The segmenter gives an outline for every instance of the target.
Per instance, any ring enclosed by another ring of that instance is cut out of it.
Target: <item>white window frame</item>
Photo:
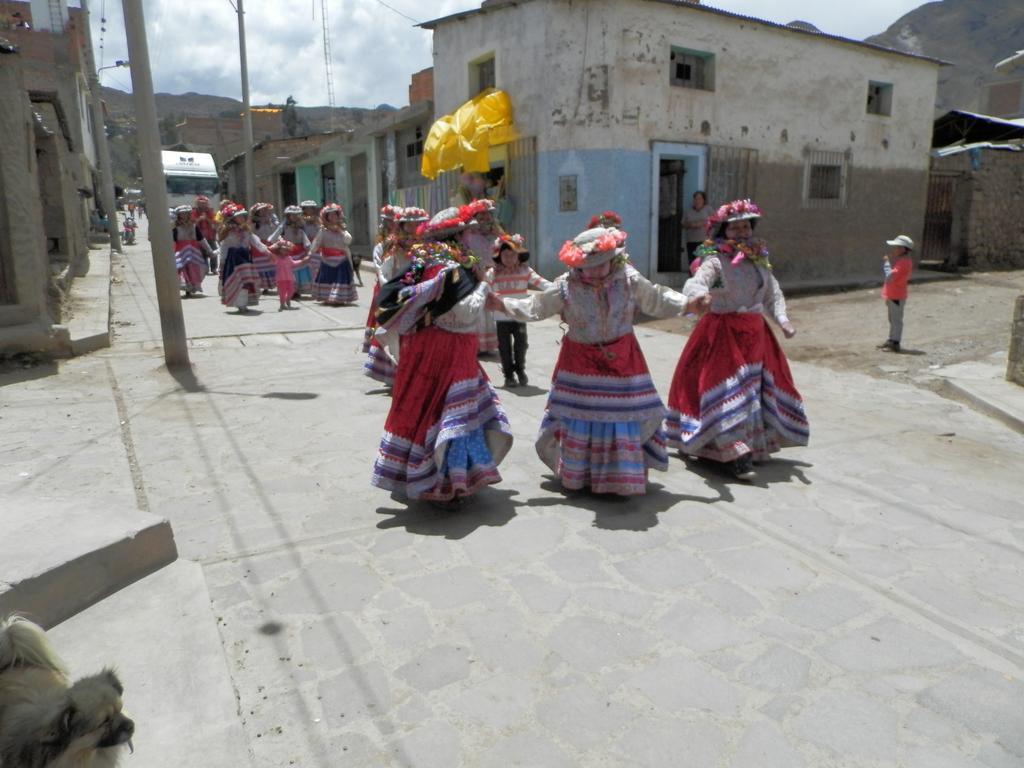
[[[805,154],[802,201],[802,207],[809,209],[842,209],[847,207],[848,196],[850,156],[848,152],[813,150],[807,150]],[[817,167],[839,167],[839,188],[837,197],[811,197],[813,170]]]

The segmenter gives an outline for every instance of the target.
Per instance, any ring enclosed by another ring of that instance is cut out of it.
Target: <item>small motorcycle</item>
[[[137,227],[135,220],[131,217],[127,217],[123,223],[121,236],[122,244],[129,245],[135,244],[135,235]]]

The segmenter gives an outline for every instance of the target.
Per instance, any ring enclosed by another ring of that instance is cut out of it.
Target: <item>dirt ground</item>
[[[903,350],[898,354],[877,350],[876,346],[887,338],[888,326],[885,306],[877,288],[862,290],[787,298],[788,314],[798,332],[793,339],[782,342],[787,355],[793,360],[813,363],[840,370],[852,370],[883,378],[921,383],[921,376],[934,368],[967,361],[1004,360],[1008,348],[1012,310],[1015,298],[1024,292],[1024,270],[1002,272],[980,272],[957,276],[935,274],[944,278],[911,285],[904,320]],[[678,320],[658,320],[647,325],[682,334],[689,334],[693,324],[687,320],[681,329]]]

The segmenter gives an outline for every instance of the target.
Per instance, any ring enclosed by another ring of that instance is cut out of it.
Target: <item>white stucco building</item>
[[[435,113],[448,114],[489,85],[509,93],[518,140],[512,146],[491,148],[492,164],[504,164],[508,176],[534,175],[530,185],[518,184],[517,220],[529,215],[540,269],[550,275],[560,270],[555,258],[561,242],[583,229],[592,214],[612,208],[622,215],[634,264],[652,278],[675,284],[684,279],[680,222],[695,190],[706,190],[713,206],[738,197],[754,197],[767,212],[760,229],[772,244],[778,274],[784,282],[851,282],[877,274],[883,240],[902,232],[918,239],[923,228],[931,135],[939,61],[795,27],[750,18],[682,0],[485,0],[480,8],[424,23],[433,32]]]

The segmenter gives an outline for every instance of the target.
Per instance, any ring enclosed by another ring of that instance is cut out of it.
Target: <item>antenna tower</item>
[[[335,126],[335,100],[333,78],[332,59],[329,22],[328,15],[328,4],[329,0],[321,0],[323,35],[323,42],[325,62],[325,69],[329,110],[330,124],[331,131],[333,131]]]

